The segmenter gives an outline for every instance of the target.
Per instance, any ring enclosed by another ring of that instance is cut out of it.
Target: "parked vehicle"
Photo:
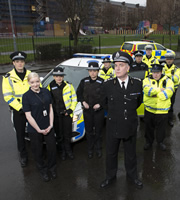
[[[160,44],[150,40],[143,40],[141,41],[128,41],[123,43],[120,49],[120,50],[128,53],[132,56],[133,56],[134,51],[138,50],[142,50],[144,53],[145,55],[145,46],[149,44],[153,47],[152,56],[156,56],[160,62],[163,62],[165,59],[165,54],[171,52],[175,54],[175,52],[174,51],[167,48]]]

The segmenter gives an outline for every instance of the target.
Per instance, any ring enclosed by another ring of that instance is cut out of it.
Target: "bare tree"
[[[56,1],[58,4],[61,12],[63,12],[64,18],[69,25],[72,35],[73,33],[74,42],[74,46],[77,46],[78,42],[78,37],[79,31],[83,22],[88,19],[90,19],[91,16],[95,16],[93,15],[95,11],[94,9],[94,5],[96,1],[97,0],[56,0]]]
[[[117,25],[118,17],[117,19],[118,14],[118,10],[117,7],[116,7],[109,3],[105,3],[105,4],[101,13],[101,17],[100,15],[101,21],[101,25],[102,25],[104,29],[108,29],[109,30],[115,28]]]
[[[160,20],[158,19],[161,19],[162,15],[161,17],[161,8],[163,4],[161,1],[162,0],[148,0],[147,2],[147,6],[145,10],[145,15],[147,20],[149,20],[151,24],[156,23]]]
[[[177,25],[179,25],[179,19],[180,7],[178,5],[180,4],[176,4],[176,0],[166,0],[162,10],[163,21],[168,27],[169,35],[169,39],[170,49],[171,47],[171,27]]]

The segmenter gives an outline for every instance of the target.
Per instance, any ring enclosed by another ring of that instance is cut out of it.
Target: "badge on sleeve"
[[[43,115],[44,117],[47,116],[47,111],[45,110],[43,110]]]

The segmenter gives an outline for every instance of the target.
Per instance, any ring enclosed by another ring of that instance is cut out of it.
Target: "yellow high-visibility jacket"
[[[65,81],[63,82],[66,84],[64,88],[63,89],[63,98],[66,109],[66,110],[71,109],[73,111],[75,110],[77,103],[77,98],[75,90],[72,84],[69,83]],[[58,89],[57,88],[57,86],[54,86],[54,83],[53,85],[49,84],[48,87],[48,88],[50,91]],[[73,113],[71,113],[70,115],[72,118],[73,114]]]
[[[23,81],[21,80],[17,74],[16,75],[15,69],[13,69],[9,72],[4,76],[3,75],[2,87],[2,91],[4,98],[4,99],[8,104],[9,106],[18,111],[22,108],[22,97],[24,93],[28,91],[30,86],[29,86],[27,78],[31,71],[27,70],[26,69],[26,74]]]
[[[152,66],[150,65],[155,64],[159,64],[159,63],[158,59],[154,56],[152,56],[149,58],[145,55],[144,54],[142,61],[148,65],[149,72],[151,75],[151,72]]]
[[[113,68],[111,66],[108,70],[106,74],[103,69],[104,69],[104,65],[101,70],[100,68],[99,75],[97,75],[105,80],[107,80],[107,79],[116,77],[115,73]]]
[[[170,68],[166,65],[168,64],[165,64],[163,68],[163,73],[171,79],[174,83],[174,88],[177,89],[179,85],[180,77],[180,71],[179,67],[178,69],[176,65],[172,64]]]
[[[163,74],[159,81],[156,81],[152,76],[148,77],[143,80],[144,101],[145,109],[150,112],[156,114],[166,114],[170,108],[171,104],[171,98],[173,94],[174,90],[174,84],[172,80],[166,76],[164,75]],[[162,90],[161,92],[161,88],[164,88],[163,92]]]

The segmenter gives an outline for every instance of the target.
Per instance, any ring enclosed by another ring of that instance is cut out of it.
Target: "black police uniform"
[[[144,71],[148,71],[148,67],[146,63],[142,62],[138,63],[135,61],[131,64],[130,71],[130,72],[135,71],[139,71],[143,70]]]
[[[28,132],[30,137],[31,143],[32,152],[38,169],[39,169],[42,174],[46,174],[48,170],[52,172],[55,171],[56,167],[56,144],[55,139],[54,132],[53,128],[47,135],[45,135],[38,133],[28,122]],[[40,92],[38,93],[33,92],[30,88],[23,96],[22,102],[23,104],[23,111],[26,112],[31,112],[32,117],[34,118],[36,122],[40,129],[46,129],[50,125],[49,116],[49,105],[52,104],[52,100],[50,92],[46,89],[44,88],[40,88]],[[47,155],[47,165],[44,161],[43,152],[43,139],[46,143]],[[47,115],[45,117],[43,114],[44,109],[45,110],[47,111]]]
[[[135,61],[131,64],[129,72],[131,73],[132,72],[140,71],[145,73],[141,74],[141,73],[138,74],[138,78],[142,79],[141,80],[145,78],[145,77],[149,75],[148,70],[148,65],[145,63],[141,61],[142,62],[138,63]],[[134,52],[134,54],[135,58],[137,56],[139,56],[143,57],[144,52],[142,51],[138,51],[140,50]],[[134,76],[133,74],[132,76]],[[135,76],[136,78],[136,75]]]
[[[84,109],[83,111],[85,126],[86,134],[88,145],[88,154],[92,154],[93,152],[93,148],[95,147],[97,153],[101,153],[102,143],[102,129],[104,121],[104,111],[102,107],[102,85],[104,80],[98,76],[96,80],[93,80],[89,77],[85,77],[87,78],[82,79],[77,89],[77,95],[78,101],[82,102],[85,101],[88,105],[89,103],[89,109]],[[100,104],[100,109],[96,110],[92,109],[95,104]]]
[[[117,172],[118,164],[118,158],[117,160],[119,145],[122,139],[124,146],[125,162],[125,166],[128,177],[129,177],[133,180],[137,179],[137,172],[136,149],[136,136],[138,123],[138,119],[136,109],[141,105],[142,101],[142,82],[138,79],[132,78],[129,76],[128,84],[126,90],[122,89],[117,78],[115,78],[104,83],[105,100],[107,103],[108,110],[107,123],[107,132],[106,143],[107,147],[106,172],[106,178],[111,179],[115,177]]]
[[[71,109],[67,110],[66,109],[63,98],[63,89],[66,85],[67,84],[63,81],[61,85],[56,84],[55,80],[53,80],[50,84],[50,90],[52,95],[53,101],[54,119],[54,126],[56,134],[56,140],[58,144],[58,152],[59,150],[62,154],[62,159],[65,160],[66,153],[72,157],[71,141],[72,131],[72,119],[70,116],[70,115],[73,111]],[[65,111],[65,109],[68,114],[66,117],[64,112]]]

